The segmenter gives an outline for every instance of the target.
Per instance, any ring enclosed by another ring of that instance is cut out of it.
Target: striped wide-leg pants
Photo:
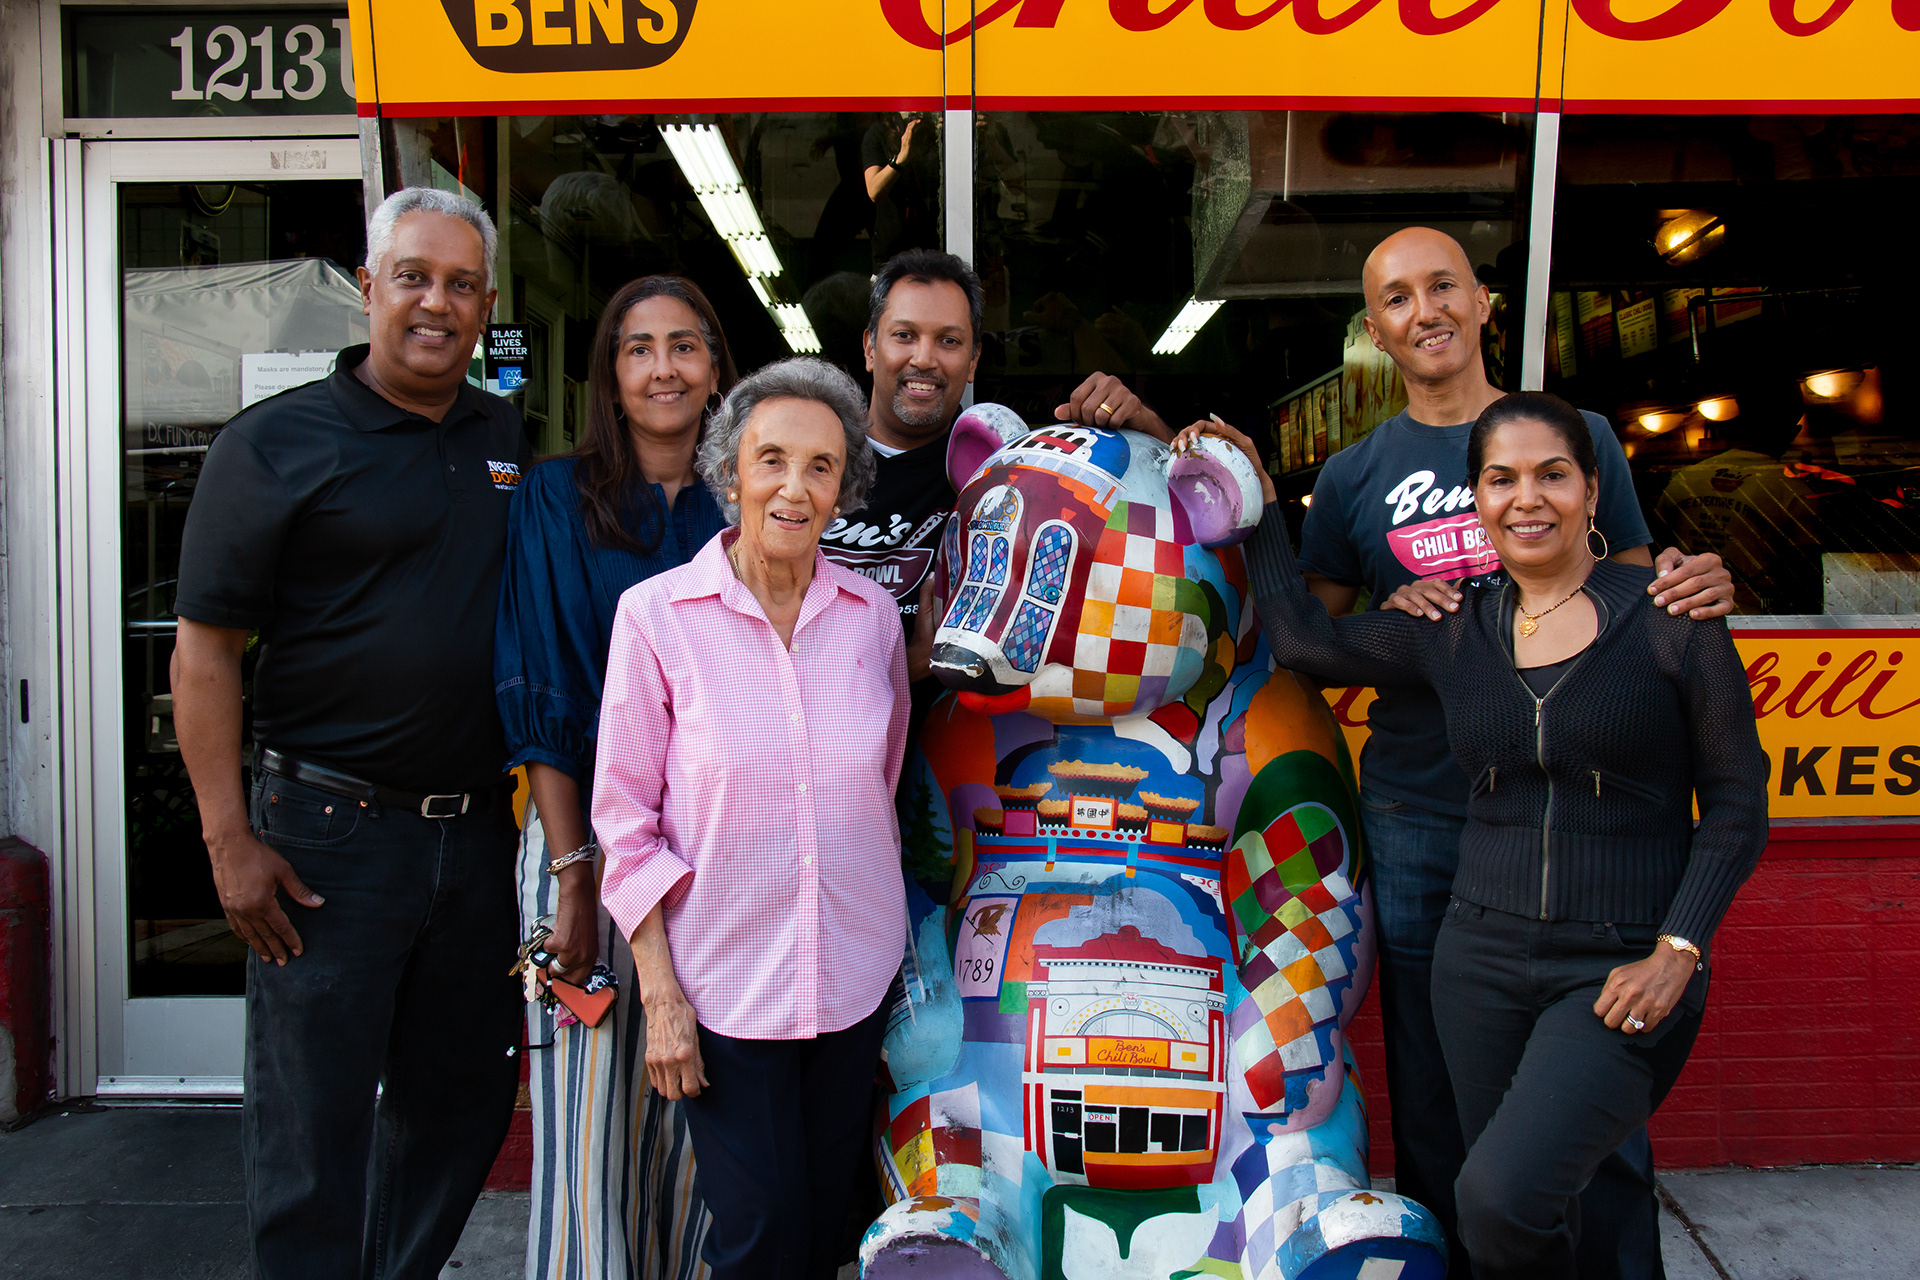
[[[618,1002],[598,1029],[576,1024],[561,1029],[539,1004],[527,1005],[528,1044],[550,1046],[530,1053],[534,1153],[526,1280],[706,1280],[709,1271],[699,1255],[710,1219],[695,1189],[692,1147],[681,1105],[665,1101],[648,1086],[644,1062],[645,1030],[630,947],[602,907],[599,917],[601,959],[619,976]],[[527,803],[518,863],[523,932],[556,906],[557,886],[546,870],[549,855],[534,805]]]

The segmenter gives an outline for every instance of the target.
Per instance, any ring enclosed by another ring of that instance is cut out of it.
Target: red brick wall
[[[1705,1022],[1684,1074],[1652,1122],[1656,1163],[1665,1168],[1920,1161],[1920,1006],[1913,993],[1920,971],[1920,823],[1866,822],[1840,825],[1780,822],[1756,874],[1741,891],[1714,942],[1714,970]],[[1372,1172],[1390,1176],[1392,1157],[1376,986],[1349,1030],[1368,1091]]]

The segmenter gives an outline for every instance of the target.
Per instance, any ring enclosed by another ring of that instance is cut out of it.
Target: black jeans
[[[1678,1078],[1700,1028],[1708,975],[1699,971],[1669,1016],[1640,1034],[1609,1030],[1592,1009],[1613,968],[1651,955],[1657,930],[1652,926],[1533,920],[1452,899],[1436,946],[1433,976],[1434,1007],[1468,1152],[1454,1189],[1460,1230],[1478,1280],[1533,1280],[1660,1273],[1657,1229],[1652,1182],[1615,1198],[1637,1197],[1638,1204],[1614,1203],[1610,1211],[1636,1241],[1651,1236],[1652,1256],[1621,1248],[1619,1239],[1582,1244],[1582,1209],[1593,1210],[1583,1194],[1614,1150],[1644,1125]]]
[[[871,1093],[885,1022],[885,1002],[853,1026],[810,1039],[758,1040],[724,1037],[700,1025],[697,1037],[709,1086],[683,1105],[694,1149],[698,1190],[713,1216],[702,1254],[715,1280],[832,1280],[838,1268],[842,1231],[858,1166],[867,1153],[871,1131]]]
[[[1451,896],[1465,819],[1418,808],[1361,787],[1362,817],[1370,849],[1379,940],[1378,969],[1397,1190],[1433,1210],[1447,1236],[1450,1276],[1462,1280],[1470,1274],[1468,1253],[1458,1235],[1453,1186],[1466,1156],[1460,1120],[1436,1022],[1433,995],[1434,950]],[[1582,1275],[1626,1280],[1663,1280],[1656,1218],[1652,1211],[1653,1166],[1647,1133],[1640,1128],[1604,1160],[1580,1200],[1590,1227],[1579,1250]]]
[[[281,899],[304,944],[284,967],[249,959],[243,1141],[254,1276],[271,1280],[433,1280],[452,1252],[506,1133],[517,1088],[522,999],[509,971],[517,950],[518,915],[512,878],[516,837],[509,791],[455,819],[429,820],[416,814],[375,809],[261,772],[252,795],[252,826],[326,902],[311,909]]]

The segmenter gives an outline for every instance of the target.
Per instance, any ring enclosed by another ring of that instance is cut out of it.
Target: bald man
[[[1411,227],[1385,239],[1364,264],[1365,329],[1403,374],[1409,407],[1324,463],[1304,523],[1299,558],[1309,587],[1336,616],[1352,611],[1364,587],[1377,607],[1398,607],[1436,619],[1459,606],[1458,582],[1499,582],[1498,556],[1480,537],[1466,475],[1466,443],[1473,419],[1505,393],[1488,382],[1479,337],[1492,307],[1460,244],[1440,231]],[[1361,760],[1362,817],[1373,856],[1380,976],[1398,1189],[1434,1209],[1447,1229],[1456,1278],[1469,1274],[1455,1231],[1453,1183],[1465,1154],[1451,1083],[1437,1037],[1430,985],[1433,949],[1451,893],[1470,782],[1452,758],[1439,701],[1425,686],[1381,690],[1370,711],[1371,733]],[[1582,1276],[1660,1277],[1658,1226],[1644,1211],[1653,1172],[1644,1128],[1604,1163],[1582,1201]],[[1600,469],[1597,524],[1614,559],[1649,566],[1649,537],[1620,444],[1604,418],[1588,413]],[[1658,603],[1701,620],[1730,610],[1733,589],[1717,555],[1686,558],[1671,549],[1659,559],[1664,574],[1650,588]]]

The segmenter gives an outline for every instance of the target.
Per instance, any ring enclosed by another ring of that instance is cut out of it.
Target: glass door
[[[83,158],[87,230],[87,429],[83,444],[92,516],[85,593],[91,604],[92,759],[100,1093],[220,1093],[239,1088],[246,950],[227,928],[212,880],[194,798],[174,733],[168,672],[177,623],[173,607],[182,532],[206,450],[229,418],[255,401],[327,374],[339,348],[367,337],[353,270],[364,256],[364,208],[356,141],[304,139],[266,142],[89,144]]]

